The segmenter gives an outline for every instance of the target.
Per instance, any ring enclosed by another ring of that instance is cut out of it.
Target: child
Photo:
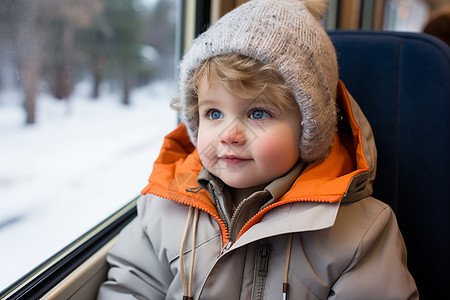
[[[160,155],[156,161],[148,184],[138,202],[138,217],[123,230],[108,257],[111,267],[99,293],[99,299],[279,299],[325,299],[418,299],[415,282],[406,268],[406,250],[392,210],[385,204],[371,197],[376,168],[376,150],[370,126],[356,103],[338,80],[337,63],[334,47],[317,20],[324,14],[327,3],[315,0],[252,0],[230,12],[194,41],[181,63],[180,84],[180,101],[182,124],[166,137]]]

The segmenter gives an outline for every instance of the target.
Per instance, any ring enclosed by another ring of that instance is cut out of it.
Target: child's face
[[[298,109],[286,110],[281,110],[276,106],[262,99],[245,100],[239,99],[230,94],[222,83],[216,81],[208,83],[207,78],[203,78],[198,87],[199,125],[197,147],[202,162],[208,171],[218,177],[226,184],[234,188],[249,188],[268,183],[290,170],[299,159],[299,149],[301,133],[301,118]]]

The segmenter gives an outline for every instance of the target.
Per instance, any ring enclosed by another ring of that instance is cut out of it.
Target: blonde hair
[[[299,110],[298,105],[290,89],[285,83],[278,70],[275,66],[265,64],[252,58],[239,54],[231,53],[212,57],[208,59],[196,68],[184,88],[186,94],[190,96],[195,101],[192,101],[190,107],[182,107],[180,99],[174,99],[171,104],[172,108],[179,111],[184,111],[187,115],[189,119],[198,119],[198,99],[198,86],[202,79],[206,77],[209,82],[217,81],[224,85],[228,92],[238,99],[247,100],[252,100],[261,96],[266,100],[275,105],[280,109],[295,109]]]

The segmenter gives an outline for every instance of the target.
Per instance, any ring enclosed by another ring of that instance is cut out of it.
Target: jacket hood
[[[290,189],[274,203],[260,211],[245,227],[249,228],[260,220],[264,214],[275,207],[292,202],[309,201],[335,203],[341,201],[345,202],[356,201],[368,196],[372,193],[372,185],[376,171],[376,150],[375,143],[370,125],[358,105],[347,91],[343,83],[339,81],[336,101],[339,110],[340,118],[337,131],[334,136],[334,145],[329,155],[325,160],[309,164],[295,181]],[[175,130],[166,136],[160,153],[154,164],[148,185],[142,190],[142,194],[148,193],[204,210],[218,220],[222,230],[226,231],[225,224],[220,220],[214,203],[206,190],[199,188],[197,178],[203,167],[196,149],[190,141],[185,125],[181,123]]]

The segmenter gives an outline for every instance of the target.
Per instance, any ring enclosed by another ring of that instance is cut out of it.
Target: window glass
[[[383,27],[384,30],[402,31],[417,32],[421,32],[428,18],[429,12],[429,8],[428,4],[424,1],[420,0],[388,0],[385,4]]]
[[[16,0],[12,1],[0,1],[0,291],[77,238],[135,197],[144,186],[162,142],[162,137],[175,127],[177,122],[176,113],[169,108],[170,100],[177,95],[174,77],[176,0]]]

